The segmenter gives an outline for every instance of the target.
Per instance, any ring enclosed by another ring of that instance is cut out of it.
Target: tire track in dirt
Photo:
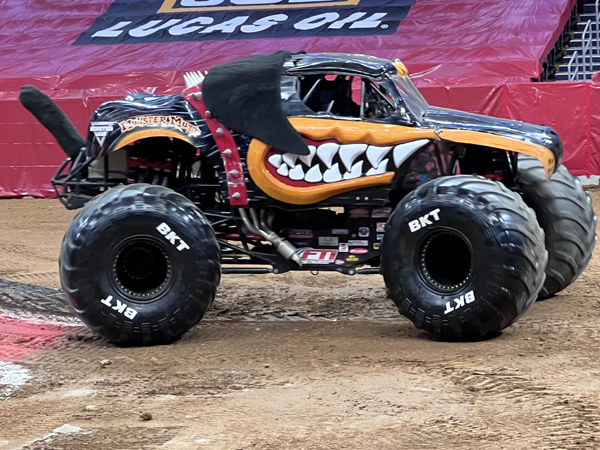
[[[47,437],[39,439],[21,447],[22,450],[61,450],[66,448],[97,449],[131,449],[135,448],[146,449],[154,449],[171,440],[177,433],[178,427],[153,427],[99,428],[85,427],[79,432],[53,434]]]
[[[428,422],[425,430],[415,430],[415,440],[429,442],[444,435],[444,446],[459,442],[465,448],[504,448],[495,445],[512,442],[507,448],[573,449],[578,448],[594,449],[599,448],[600,422],[598,370],[590,369],[583,371],[577,361],[589,358],[584,349],[578,352],[557,352],[552,360],[537,364],[524,358],[503,356],[494,362],[508,364],[489,366],[489,359],[480,356],[473,361],[470,367],[461,360],[449,360],[442,362],[427,361],[410,370],[427,374],[437,379],[444,379],[470,396],[473,413],[469,422],[455,417],[445,421]],[[504,430],[500,434],[490,430]],[[490,442],[487,446],[477,442]]]
[[[560,401],[553,408],[548,408],[542,416],[543,422],[539,424],[538,430],[547,436],[548,440],[552,442],[552,448],[560,449],[563,448],[592,448],[597,449],[600,445],[600,411],[597,404],[591,404],[589,398],[579,398],[575,397],[568,400]]]
[[[17,274],[10,277],[12,281],[23,283],[28,283],[41,286],[49,286],[54,285],[56,280],[58,277],[57,273],[55,271],[51,272],[44,272],[24,274]]]
[[[515,349],[516,354],[531,351],[532,342],[536,342],[537,348],[533,351],[541,356],[549,356],[552,351],[571,348],[574,342],[586,342],[590,345],[596,345],[600,338],[600,329],[598,325],[600,318],[590,317],[564,320],[553,318],[528,316],[512,326],[505,332],[506,336],[513,336],[517,338]]]
[[[0,309],[19,311],[42,314],[48,314],[62,316],[68,316],[72,315],[70,308],[66,305],[62,291],[50,288],[0,279]]]
[[[305,286],[289,286],[283,298],[280,290],[275,302],[271,296],[271,290],[265,290],[262,283],[251,288],[241,288],[228,281],[219,289],[217,299],[203,320],[220,322],[237,321],[262,322],[325,321],[368,319],[385,321],[390,320],[397,320],[400,316],[391,300],[387,299],[382,291],[370,288],[355,291],[350,295],[333,291],[324,297],[320,288],[312,288],[300,295],[299,291],[303,291]],[[61,290],[16,281],[0,280],[0,308],[65,316],[73,315]],[[53,274],[47,273],[13,277],[31,281],[35,278],[40,281]]]
[[[423,428],[411,430],[415,442],[436,442],[437,446],[432,447],[427,445],[412,447],[416,448],[453,448],[457,445],[461,448],[502,449],[526,449],[537,448],[562,450],[569,449],[584,449],[595,450],[600,446],[597,405],[590,404],[589,399],[570,399],[570,404],[564,404],[537,406],[525,405],[519,408],[510,402],[506,403],[491,402],[484,406],[476,402],[473,406],[473,413],[468,421],[458,417],[452,417],[446,420],[426,421]],[[487,418],[481,420],[478,416]],[[514,417],[520,417],[517,422]]]
[[[58,273],[58,266],[56,262],[57,255],[51,259],[45,258],[35,252],[31,253],[31,249],[24,246],[11,246],[9,245],[0,247],[2,251],[0,253],[0,278],[8,279],[15,282],[30,283],[42,286],[60,287],[60,283]]]

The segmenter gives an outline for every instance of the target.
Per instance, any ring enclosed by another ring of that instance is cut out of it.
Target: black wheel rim
[[[117,288],[123,296],[140,301],[151,301],[158,297],[167,289],[172,277],[171,261],[162,244],[151,238],[143,237],[136,237],[127,240],[120,245],[114,259],[112,275]]]
[[[467,239],[461,234],[452,230],[437,230],[428,235],[421,244],[419,265],[420,273],[429,287],[447,294],[460,291],[471,279],[473,271],[473,252]]]

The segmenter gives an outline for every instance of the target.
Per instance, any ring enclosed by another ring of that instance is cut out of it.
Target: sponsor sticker
[[[383,233],[385,230],[386,222],[379,222],[377,223],[376,224],[376,232],[379,233]]]
[[[348,262],[355,262],[359,260],[359,258],[355,255],[351,255],[346,258],[347,263]]]
[[[113,131],[114,122],[90,122],[90,132],[92,132],[101,147],[104,143],[105,139],[108,134]]]
[[[313,235],[312,230],[311,230],[292,229],[288,234],[288,238],[291,238],[309,239],[313,237]]]
[[[74,45],[133,44],[191,41],[220,41],[236,39],[261,39],[270,38],[354,36],[365,35],[371,36],[395,34],[399,24],[406,16],[415,0],[201,0],[147,0],[143,1],[114,0],[106,12],[97,18],[90,28],[83,32],[76,41]]]
[[[349,210],[349,214],[350,218],[366,218],[370,217],[370,210],[366,208],[354,208]]]
[[[390,207],[385,207],[383,208],[375,208],[373,209],[371,217],[374,218],[388,218],[391,214],[392,208]]]
[[[380,249],[380,245],[382,245],[378,242],[373,244],[373,248],[374,250],[378,250]]]
[[[301,262],[305,264],[329,264],[334,262],[336,258],[338,252],[335,250],[313,249],[306,249],[300,251]]]
[[[349,240],[348,243],[349,246],[357,246],[366,247],[369,245],[369,241],[367,240]]]
[[[339,242],[339,238],[338,237],[320,236],[318,239],[319,246],[338,246]]]
[[[370,228],[368,227],[359,227],[358,232],[358,236],[361,237],[368,237],[370,234]]]
[[[348,243],[340,243],[338,248],[339,252],[344,253],[349,251],[349,247]]]
[[[349,230],[347,229],[332,229],[332,234],[337,235],[347,235],[349,234]]]
[[[382,241],[384,237],[384,234],[378,234],[377,233],[376,238],[378,241]]]
[[[299,248],[306,247],[310,248],[312,245],[311,241],[305,241],[293,240],[292,242],[295,246]]]
[[[350,250],[351,255],[352,254],[357,254],[359,255],[368,253],[368,249],[362,248],[354,248]]]
[[[344,265],[345,263],[346,262],[342,259],[337,259],[335,262],[336,265]]]

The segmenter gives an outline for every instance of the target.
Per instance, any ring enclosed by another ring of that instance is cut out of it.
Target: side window
[[[361,109],[359,101],[360,96],[360,91],[356,91],[357,87],[360,88],[360,78],[356,77],[341,75],[309,75],[299,80],[299,91],[300,97],[306,106],[314,112],[318,114],[328,114],[345,117],[360,117]]]
[[[380,84],[370,79],[352,76],[330,74],[332,75],[308,75],[298,79],[297,90],[305,106],[317,114],[369,119],[384,119],[396,114],[397,110],[393,96]]]
[[[384,87],[377,83],[371,80],[364,80],[363,107],[363,117],[377,119],[389,117],[395,113],[396,109],[394,105],[394,100],[390,93],[388,93]]]

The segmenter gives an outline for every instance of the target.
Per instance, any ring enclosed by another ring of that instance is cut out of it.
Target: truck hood
[[[558,135],[551,127],[540,125],[535,125],[518,121],[498,118],[442,108],[430,107],[421,119],[424,126],[437,129],[464,130],[498,135],[543,146],[553,152],[556,162],[556,168],[560,165],[563,154],[563,145]]]

